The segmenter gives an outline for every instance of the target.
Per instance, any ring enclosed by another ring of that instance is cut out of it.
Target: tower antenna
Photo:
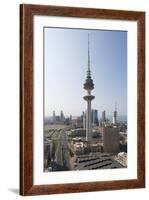
[[[88,32],[88,70],[90,73],[90,40],[89,42],[90,36]]]

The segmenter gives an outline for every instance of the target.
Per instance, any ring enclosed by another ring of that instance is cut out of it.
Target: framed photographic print
[[[60,193],[84,192],[106,190],[137,188],[145,187],[145,13],[143,12],[69,7],[21,4],[20,9],[20,195],[36,195]]]

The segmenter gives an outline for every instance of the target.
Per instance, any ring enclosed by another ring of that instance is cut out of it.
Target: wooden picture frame
[[[36,195],[53,194],[64,193],[83,192],[107,190],[121,189],[136,188],[140,188],[145,187],[145,12],[113,10],[86,8],[65,7],[53,6],[37,5],[33,5],[21,4],[20,7],[20,194],[24,196],[29,195]],[[137,21],[137,53],[138,57],[137,64],[137,179],[109,181],[88,182],[78,183],[72,183],[40,185],[34,185],[33,180],[33,120],[34,122],[33,113],[33,73],[34,69],[33,60],[33,54],[34,50],[33,45],[33,18],[35,15],[44,16],[52,16],[80,18],[101,19],[126,20],[131,21]]]

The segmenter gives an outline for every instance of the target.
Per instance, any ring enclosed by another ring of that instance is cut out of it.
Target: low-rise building
[[[123,166],[119,163],[111,158],[109,154],[105,153],[92,153],[88,154],[76,156],[76,159],[74,163],[74,170],[85,170],[102,169],[110,169],[119,168],[123,168]]]
[[[125,167],[127,167],[127,153],[125,152],[121,152],[116,156],[114,158],[115,160]]]

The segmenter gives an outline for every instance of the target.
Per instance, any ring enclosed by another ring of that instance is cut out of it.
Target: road
[[[57,164],[67,169],[70,169],[70,158],[68,144],[68,139],[66,134],[65,129],[63,130],[61,130],[59,134],[59,142],[55,156],[55,160]]]

